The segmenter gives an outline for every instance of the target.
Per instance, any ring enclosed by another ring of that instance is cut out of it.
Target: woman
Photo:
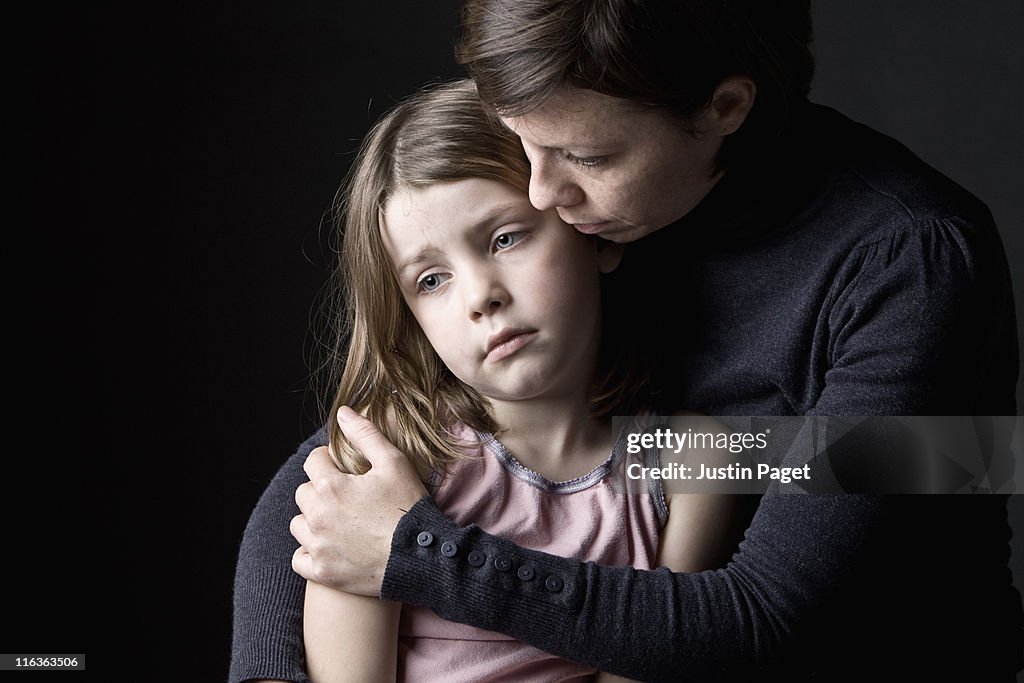
[[[894,142],[806,99],[813,70],[808,3],[710,2],[525,2],[470,0],[465,6],[461,57],[496,115],[519,135],[532,165],[530,196],[537,208],[553,207],[577,229],[630,243],[618,273],[640,292],[637,314],[657,340],[665,318],[681,321],[696,332],[685,346],[666,344],[655,355],[664,403],[721,415],[1013,415],[1017,362],[1012,296],[1003,248],[985,206]],[[389,501],[368,498],[365,481],[337,476],[314,458],[306,466],[314,481],[335,482],[344,495],[311,495],[300,508],[318,518],[351,519],[347,499],[376,505],[381,513],[358,523],[310,524],[304,515],[292,525],[301,548],[293,564],[302,575],[347,590],[430,607],[450,619],[507,633],[554,653],[650,680],[717,680],[778,675],[786,680],[878,678],[880,671],[899,679],[941,674],[964,680],[1011,680],[1020,663],[1021,601],[1009,581],[1004,497],[764,496],[740,550],[726,569],[712,573],[625,572],[532,553],[470,527],[455,526],[430,504],[371,426],[357,421],[352,432],[393,492]],[[544,601],[531,601],[478,584],[460,568],[415,562],[411,543],[425,529],[463,547],[537,560],[565,578],[563,590]]]

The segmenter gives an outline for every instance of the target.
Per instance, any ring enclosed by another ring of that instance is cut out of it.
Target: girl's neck
[[[563,481],[587,474],[603,462],[609,455],[612,445],[611,425],[608,421],[597,421],[591,416],[588,402],[585,396],[529,401],[507,402],[492,401],[492,407],[497,423],[503,427],[498,439],[519,462],[552,481]]]

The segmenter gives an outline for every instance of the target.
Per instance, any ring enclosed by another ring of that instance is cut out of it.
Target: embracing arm
[[[299,512],[294,500],[296,489],[307,480],[302,468],[309,451],[325,443],[325,434],[319,433],[301,445],[280,469],[263,494],[252,513],[243,536],[235,576],[232,653],[228,681],[232,683],[272,679],[305,683],[309,680],[305,673],[302,634],[303,596],[306,582],[292,570],[292,560],[297,544],[289,532],[289,522]]]
[[[425,497],[403,517],[393,537],[392,552],[381,593],[385,599],[410,599],[429,606],[446,618],[505,633],[536,646],[620,675],[646,680],[720,680],[723,676],[750,668],[758,660],[770,660],[796,616],[840,575],[868,536],[868,522],[877,516],[876,502],[855,497],[782,495],[765,497],[740,552],[726,569],[696,573],[673,573],[665,568],[649,571],[599,566],[524,549],[472,526],[459,529]],[[463,560],[471,550],[512,558],[516,565],[534,566],[537,580],[519,583],[504,573],[485,580]],[[423,549],[414,540],[422,530],[455,544],[460,555],[448,559],[435,550],[439,543]],[[777,538],[775,528],[787,528],[783,538]]]
[[[309,683],[303,633],[304,601],[315,604],[316,611],[306,621],[324,627],[305,641],[318,652],[327,651],[332,628],[351,628],[331,608],[352,609],[362,617],[374,620],[373,637],[381,636],[380,647],[397,648],[397,605],[384,605],[381,601],[336,592],[318,585],[316,593],[306,596],[307,580],[331,584],[324,565],[314,563],[306,548],[339,548],[331,559],[351,560],[385,554],[390,535],[382,527],[393,524],[426,490],[407,459],[395,450],[378,446],[386,441],[374,430],[370,439],[357,433],[353,435],[369,446],[374,469],[366,475],[346,475],[336,468],[327,453],[325,429],[308,439],[282,466],[264,492],[251,515],[242,539],[235,577],[232,651],[228,683],[273,680]],[[316,529],[331,527],[334,520],[346,520],[335,529],[341,533],[355,529],[370,508],[388,519],[341,541],[321,535],[328,542],[318,543],[310,539],[310,524]],[[366,594],[365,585],[380,585],[384,558],[369,571],[362,565],[358,581],[349,586]],[[343,504],[341,509],[323,509],[316,504],[318,491]],[[402,483],[385,488],[378,481],[383,474],[403,473]],[[329,659],[318,655],[310,665],[322,672],[328,669]],[[386,490],[386,503],[365,503],[367,498]],[[370,424],[348,411],[361,424]],[[385,644],[381,634],[391,633]]]

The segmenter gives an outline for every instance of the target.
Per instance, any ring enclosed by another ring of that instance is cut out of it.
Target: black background
[[[373,3],[240,3],[236,6],[107,5],[101,8],[35,7],[5,27],[11,69],[7,91],[7,339],[5,365],[11,404],[5,411],[11,476],[6,482],[2,652],[88,652],[89,668],[106,680],[225,680],[229,653],[232,579],[238,543],[249,512],[274,471],[318,420],[317,399],[309,390],[310,321],[331,260],[322,219],[363,133],[391,103],[425,83],[461,74],[452,57],[459,2],[390,1]],[[988,3],[872,0],[858,3],[820,3],[816,10],[818,76],[811,96],[898,138],[988,203],[1002,229],[1017,284],[1024,282],[1021,130],[1024,10],[1017,0]],[[1014,567],[1019,570],[1024,549],[1015,541]],[[1024,509],[1016,495],[1010,505],[1016,520]]]

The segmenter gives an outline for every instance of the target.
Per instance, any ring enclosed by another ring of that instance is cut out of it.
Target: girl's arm
[[[742,503],[739,496],[727,494],[704,494],[690,493],[669,496],[669,518],[662,533],[658,556],[658,566],[666,567],[675,572],[697,572],[724,567],[737,548],[740,538],[737,532],[740,526]]]
[[[396,676],[398,624],[401,604],[382,601],[376,598],[349,594],[312,582],[307,582],[305,597],[303,626],[307,673],[314,683],[338,682],[367,683],[394,683]]]
[[[664,566],[675,572],[696,572],[723,567],[735,551],[742,534],[742,529],[749,520],[742,514],[746,501],[741,496],[726,494],[681,493],[666,496],[669,510],[668,519],[661,533],[658,551],[658,566]],[[597,675],[596,683],[626,683],[636,680],[602,672]],[[699,454],[710,464],[715,460],[728,460],[728,452],[714,450]]]
[[[695,573],[724,567],[737,549],[744,532],[751,520],[758,501],[757,496],[716,492],[689,492],[665,495],[669,510],[668,520],[661,532],[658,553],[658,566],[666,567],[675,572]],[[683,459],[696,471],[700,463],[712,468],[728,465],[736,461],[737,456],[722,448],[688,448]],[[675,416],[684,420],[683,426],[691,427],[695,432],[718,434],[730,432],[729,428],[711,417],[682,411]],[[662,462],[678,461],[679,457],[664,451]],[[723,488],[713,485],[711,490]]]

